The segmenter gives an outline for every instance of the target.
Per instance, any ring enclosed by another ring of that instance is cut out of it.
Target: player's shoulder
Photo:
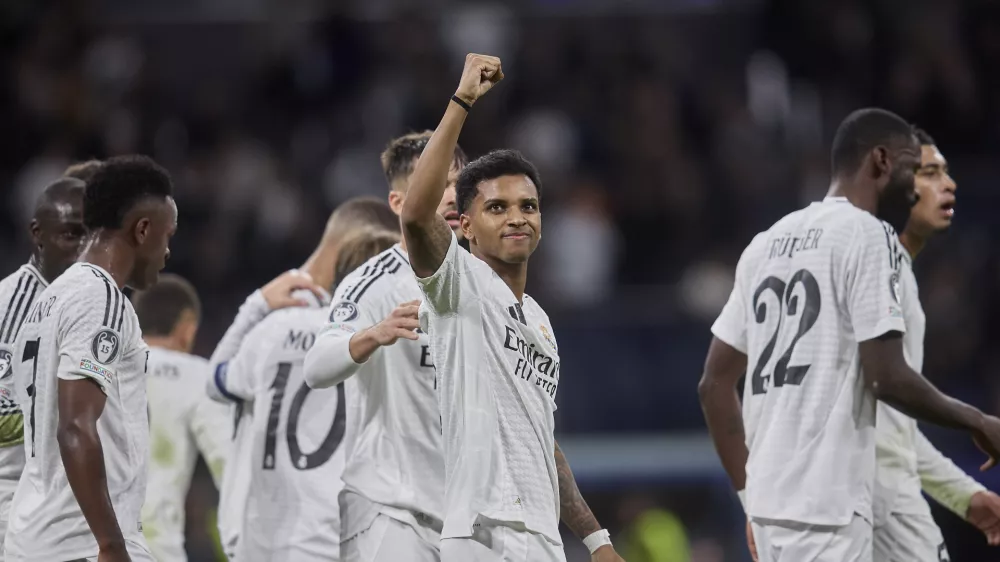
[[[397,244],[371,258],[358,268],[345,277],[335,292],[334,304],[345,301],[359,305],[363,300],[370,300],[376,295],[382,295],[391,292],[402,283],[415,283],[407,257]]]
[[[0,281],[0,306],[8,307],[7,301],[17,293],[29,292],[32,290],[40,291],[47,286],[39,271],[29,264],[24,264],[12,273],[1,280]],[[6,296],[6,300],[2,299]]]
[[[197,379],[203,381],[210,375],[210,365],[208,360],[202,357],[188,353],[158,347],[150,346],[149,351],[150,369],[152,373],[159,366],[171,366],[179,379]]]

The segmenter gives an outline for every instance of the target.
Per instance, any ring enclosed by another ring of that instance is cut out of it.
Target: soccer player
[[[30,228],[34,248],[28,262],[0,282],[0,306],[4,306],[2,323],[0,327],[0,551],[1,555],[11,501],[25,463],[23,441],[23,414],[15,400],[12,372],[14,353],[14,340],[32,305],[45,288],[75,261],[86,232],[83,222],[83,205],[84,183],[75,179],[61,178],[45,188],[37,202]]]
[[[708,427],[724,466],[745,504],[760,561],[870,561],[872,557],[872,490],[875,478],[875,399],[882,400],[921,420],[969,430],[990,458],[985,467],[994,465],[1000,442],[1000,420],[944,395],[905,364],[902,335],[906,331],[902,303],[905,298],[899,279],[903,251],[893,229],[904,227],[914,200],[914,175],[921,165],[920,147],[907,122],[885,110],[865,109],[850,114],[837,129],[832,148],[833,181],[827,199],[790,214],[753,239],[738,262],[734,290],[715,324],[699,392]],[[742,417],[736,386],[746,372]]]
[[[942,534],[932,517],[928,504],[921,493],[922,489],[939,503],[984,532],[992,546],[1000,545],[1000,498],[966,474],[935,448],[920,431],[915,420],[881,401],[877,410],[876,445],[878,466],[874,498],[874,557],[876,562],[903,560],[910,562],[938,562],[949,559]],[[925,316],[919,301],[917,281],[912,268],[912,261],[935,234],[950,228],[954,212],[956,185],[949,173],[947,162],[931,137],[924,130],[916,129],[916,135],[921,145],[921,165],[915,177],[916,191],[919,197],[904,230],[899,237],[904,249],[900,278],[902,305],[906,329],[903,341],[907,362],[916,372],[922,369],[924,352]]]
[[[83,206],[84,224],[91,234],[77,262],[37,297],[16,340],[14,372],[17,398],[25,412],[26,465],[13,500],[6,542],[6,560],[98,560],[102,562],[153,560],[141,532],[140,513],[145,495],[149,433],[147,418],[146,373],[148,354],[134,310],[121,288],[146,289],[154,284],[169,255],[168,244],[176,229],[177,211],[168,174],[150,159],[140,156],[110,158],[86,185]]]
[[[445,500],[440,559],[444,562],[535,560],[565,560],[558,525],[560,517],[589,548],[596,562],[621,560],[580,494],[565,458],[554,439],[555,396],[559,380],[559,355],[549,319],[539,305],[524,293],[528,260],[537,245],[541,231],[539,199],[542,187],[536,169],[516,151],[496,150],[470,163],[460,173],[456,186],[456,203],[462,231],[472,253],[459,249],[457,238],[437,210],[446,187],[455,147],[466,117],[476,100],[504,77],[499,58],[469,54],[457,90],[414,170],[401,217],[409,261],[425,298],[421,306],[421,324],[430,335],[431,357],[438,376],[445,462]]]
[[[102,163],[100,160],[93,159],[69,165],[63,174],[64,177],[75,178],[87,183],[91,179],[100,167]]]
[[[321,242],[301,270],[285,273],[248,298],[214,353],[210,363],[214,376],[209,385],[209,395],[218,400],[230,400],[244,410],[236,428],[237,434],[223,480],[219,522],[227,555],[239,561],[278,558],[292,552],[294,560],[335,556],[339,551],[339,511],[336,500],[343,461],[331,458],[341,441],[327,414],[334,415],[334,410],[316,412],[311,405],[303,411],[303,397],[285,396],[299,391],[306,386],[290,386],[293,375],[301,381],[301,362],[316,336],[301,326],[292,334],[289,326],[308,317],[312,309],[325,309],[332,287],[341,244],[361,230],[375,227],[383,230],[398,229],[398,218],[384,202],[373,198],[357,198],[344,203],[331,215]],[[327,482],[325,491],[335,490],[330,503],[318,492],[296,504],[290,495],[281,505],[298,511],[296,516],[262,506],[274,494],[290,493],[309,479],[285,479],[290,471],[316,468],[332,462],[321,473],[328,476],[335,470],[337,479]],[[282,390],[252,402],[243,399],[264,377]],[[328,431],[332,442],[317,453],[314,458],[302,455],[319,447]],[[340,391],[334,389],[321,401],[334,406]],[[273,311],[291,307],[304,309],[291,314],[271,315]],[[278,362],[265,364],[261,354],[272,346],[274,353],[269,356]],[[277,523],[296,524],[293,531]],[[278,422],[285,431],[277,438]],[[285,349],[287,337],[296,341]],[[247,500],[253,486],[254,502]],[[323,424],[323,435],[315,434]],[[243,538],[252,541],[244,548]],[[318,393],[311,402],[320,402]]]
[[[444,465],[435,372],[430,357],[427,335],[413,333],[417,327],[415,302],[422,295],[407,261],[405,243],[386,250],[346,277],[334,295],[329,321],[305,360],[306,381],[314,388],[330,388],[343,383],[348,404],[346,449],[348,461],[343,477],[345,490],[341,495],[342,521],[341,558],[346,562],[438,561],[444,502]],[[389,203],[395,212],[400,212],[409,192],[409,179],[414,166],[432,134],[428,132],[392,140],[380,159],[390,186]],[[437,213],[446,220],[456,218],[454,182],[467,158],[455,144]],[[458,229],[458,221],[450,220],[448,225]],[[395,342],[399,337],[413,341]]]
[[[185,501],[200,450],[216,484],[220,484],[231,435],[228,409],[201,392],[210,377],[207,359],[191,355],[200,322],[201,304],[195,288],[187,281],[177,275],[164,274],[154,287],[134,294],[133,302],[144,340],[150,348],[147,386],[151,450],[146,497],[142,512],[143,530],[152,554],[160,562],[187,561],[184,545]]]

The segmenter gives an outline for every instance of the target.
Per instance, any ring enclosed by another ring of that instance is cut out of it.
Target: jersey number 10
[[[286,428],[286,438],[292,466],[299,470],[307,470],[319,467],[328,462],[339,446],[344,436],[346,415],[345,406],[345,395],[343,383],[337,385],[337,406],[332,426],[317,450],[305,455],[299,445],[297,434],[299,418],[306,398],[312,389],[304,382],[296,393],[289,410]],[[286,389],[293,365],[287,362],[278,363],[277,374],[271,387],[274,391],[266,429],[263,465],[263,470],[274,470],[277,441],[277,432],[282,404],[286,394]]]
[[[821,292],[815,277],[807,270],[802,269],[795,273],[787,284],[782,280],[773,276],[768,277],[759,285],[754,294],[753,305],[757,324],[764,324],[768,314],[768,305],[761,300],[765,293],[772,292],[777,296],[778,306],[776,311],[778,315],[777,325],[773,334],[761,353],[751,377],[751,387],[753,395],[765,394],[768,390],[767,383],[769,378],[776,389],[785,385],[800,385],[811,365],[789,365],[793,351],[800,340],[815,324],[819,316],[821,307]],[[781,355],[774,367],[773,376],[763,374],[774,353],[778,338],[784,325],[785,315],[789,317],[800,315],[797,331],[786,351]],[[793,293],[800,284],[804,292],[804,303],[799,303],[799,296]]]

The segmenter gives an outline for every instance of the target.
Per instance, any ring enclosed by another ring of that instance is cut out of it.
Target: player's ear
[[[888,149],[884,146],[878,146],[872,149],[871,156],[872,162],[878,177],[887,176],[890,174],[892,166]]]
[[[469,241],[470,243],[474,241],[474,235],[471,226],[471,222],[469,218],[466,214],[461,214],[459,219],[460,225],[460,229],[465,239]]]
[[[151,220],[147,217],[141,217],[135,224],[133,231],[133,234],[136,242],[141,246],[149,235],[151,225]]]
[[[388,203],[391,209],[397,216],[401,215],[402,208],[405,201],[405,193],[395,189],[389,191],[388,199]]]
[[[37,219],[32,219],[29,227],[29,231],[32,239],[32,241],[36,248],[41,249],[42,247],[42,237],[41,228],[39,223]]]

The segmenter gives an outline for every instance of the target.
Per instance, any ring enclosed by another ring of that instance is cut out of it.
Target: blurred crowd
[[[853,108],[876,104],[896,111],[935,135],[959,185],[955,227],[921,255],[916,265],[928,321],[926,374],[939,385],[994,412],[1000,409],[1000,349],[991,345],[1000,333],[1000,222],[994,218],[1000,167],[1000,4],[984,0],[784,0],[710,3],[713,9],[689,9],[687,2],[665,2],[672,9],[615,13],[612,1],[603,16],[573,15],[570,0],[481,3],[435,2],[436,10],[405,2],[292,2],[302,14],[268,19],[111,18],[114,1],[43,2],[12,0],[0,4],[0,186],[0,267],[8,273],[27,258],[26,220],[38,191],[73,161],[132,152],[148,153],[173,173],[181,221],[168,269],[188,277],[200,290],[206,313],[197,351],[207,356],[246,295],[279,272],[300,264],[311,250],[330,211],[347,197],[388,193],[377,156],[391,136],[434,127],[456,85],[465,52],[477,50],[502,57],[507,78],[496,93],[477,105],[460,143],[472,157],[498,146],[517,147],[539,166],[544,183],[544,237],[527,287],[550,311],[558,333],[568,382],[560,390],[559,428],[563,432],[688,430],[703,426],[694,391],[711,322],[728,295],[736,260],[752,235],[793,209],[822,197],[828,184],[828,145],[837,122]],[[972,455],[968,445],[943,443],[948,453]],[[130,3],[132,15],[155,2]]]

